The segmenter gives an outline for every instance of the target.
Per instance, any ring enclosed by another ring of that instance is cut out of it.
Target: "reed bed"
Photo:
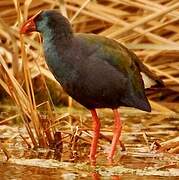
[[[53,103],[49,94],[45,79],[58,83],[50,73],[45,63],[40,38],[37,34],[33,34],[29,37],[20,37],[19,30],[22,24],[27,18],[44,9],[58,9],[69,19],[73,26],[75,32],[93,33],[112,38],[122,43],[134,51],[148,67],[162,78],[166,86],[164,89],[156,91],[149,91],[148,95],[154,110],[171,113],[177,112],[179,108],[178,98],[179,90],[179,2],[175,0],[119,0],[52,0],[8,0],[0,0],[0,84],[3,90],[7,92],[19,109],[19,116],[23,119],[34,146],[44,146],[49,145],[49,141],[53,140],[56,132],[53,123],[58,118],[54,113],[54,108]],[[35,99],[33,79],[39,77],[49,97],[42,103],[38,104]],[[43,105],[47,111],[47,121],[48,127],[44,127],[41,122],[43,118],[39,114],[38,109]],[[35,131],[35,135],[27,121],[31,120]]]

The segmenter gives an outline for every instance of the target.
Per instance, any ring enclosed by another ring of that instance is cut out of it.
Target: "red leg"
[[[93,130],[94,132],[92,141],[91,145],[90,154],[90,161],[92,165],[95,165],[96,161],[96,157],[97,145],[100,133],[100,125],[101,127],[100,121],[98,117],[95,109],[91,110],[91,111],[93,122]]]
[[[112,141],[111,150],[108,156],[109,161],[112,161],[115,151],[117,143],[118,144],[121,133],[122,128],[122,124],[120,118],[120,114],[119,114],[117,109],[113,109],[114,117],[114,122],[115,120],[114,125],[114,133]]]

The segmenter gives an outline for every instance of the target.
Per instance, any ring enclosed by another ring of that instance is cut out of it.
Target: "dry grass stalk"
[[[11,156],[5,147],[5,145],[4,144],[0,142],[0,149],[2,149],[7,159],[8,160]]]

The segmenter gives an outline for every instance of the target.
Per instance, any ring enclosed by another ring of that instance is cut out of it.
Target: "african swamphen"
[[[66,92],[77,101],[91,111],[93,121],[94,135],[92,141],[90,152],[90,160],[93,165],[96,160],[96,152],[100,129],[100,122],[95,109],[98,108],[112,108],[114,113],[114,118],[115,124],[114,135],[112,141],[112,146],[107,159],[112,160],[121,132],[121,126],[120,116],[117,110],[117,108],[121,106],[134,107],[149,112],[151,111],[151,107],[145,95],[144,88],[145,81],[143,82],[141,73],[147,77],[148,85],[155,85],[153,84],[163,85],[162,81],[143,64],[133,52],[114,40],[101,36],[93,34],[73,33],[72,28],[67,18],[66,18],[56,10],[47,10],[40,12],[28,20],[22,27],[20,32],[24,34],[34,31],[40,32],[43,38],[43,49],[44,47],[45,58],[49,68],[55,77],[60,83]]]

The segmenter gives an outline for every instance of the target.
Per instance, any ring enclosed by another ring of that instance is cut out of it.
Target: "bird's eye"
[[[40,14],[36,16],[35,20],[37,21],[41,21],[43,19],[41,15]]]

